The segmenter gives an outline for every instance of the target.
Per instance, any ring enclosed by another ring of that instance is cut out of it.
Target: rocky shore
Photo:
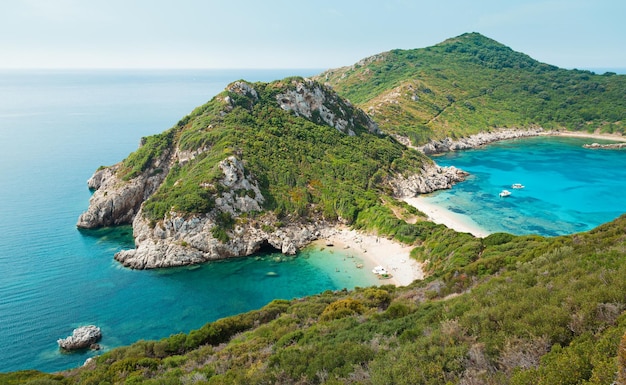
[[[185,215],[171,211],[164,220],[154,224],[142,215],[142,204],[157,187],[158,178],[141,176],[135,181],[123,182],[114,174],[115,168],[100,170],[89,180],[89,187],[96,189],[87,212],[81,215],[78,222],[79,227],[89,228],[126,223],[131,217],[136,248],[118,252],[114,258],[125,266],[134,269],[148,269],[189,265],[234,257],[248,256],[263,250],[274,250],[287,254],[294,254],[303,247],[320,238],[324,229],[341,224],[341,219],[336,223],[329,223],[319,218],[278,218],[270,212],[254,216],[247,216],[228,231],[227,241],[217,239],[212,230],[219,225],[218,213],[227,213],[235,219],[246,213],[262,211],[264,198],[255,180],[245,172],[243,162],[232,156],[219,163],[224,176],[220,182],[224,191],[216,201],[216,209],[207,214]],[[455,183],[463,180],[467,174],[453,167],[440,167],[432,162],[424,164],[419,173],[407,176],[399,175],[387,181],[397,198],[411,197],[451,187]],[[235,194],[236,191],[254,191],[250,194]]]
[[[293,254],[320,237],[324,229],[343,224],[341,217],[334,223],[328,223],[319,216],[304,218],[298,216],[278,218],[271,212],[263,210],[265,199],[254,176],[245,170],[243,160],[232,154],[217,164],[223,176],[209,186],[200,186],[215,190],[214,205],[210,212],[201,214],[180,213],[172,210],[158,221],[148,219],[143,213],[144,203],[158,190],[171,169],[183,166],[210,149],[205,146],[193,151],[183,151],[173,144],[166,148],[139,174],[128,180],[123,179],[123,163],[98,170],[88,181],[89,188],[94,191],[87,211],[80,216],[77,223],[78,228],[94,228],[132,223],[136,248],[118,252],[114,258],[125,266],[135,269],[146,269],[181,266],[234,257],[248,256],[263,250],[274,250],[287,254]],[[348,135],[354,135],[362,129],[379,135],[378,127],[362,112],[346,102],[341,102],[314,83],[305,81],[276,96],[276,102],[283,109],[312,119],[318,115],[324,123]],[[421,168],[413,173],[394,174],[385,181],[395,197],[399,199],[411,198],[438,190],[451,188],[453,184],[464,180],[468,174],[454,167],[440,167],[430,160],[425,160]],[[430,154],[477,147],[499,140],[533,136],[545,134],[541,128],[524,130],[506,129],[478,134],[456,140],[448,139],[433,141],[417,149],[426,154]],[[250,84],[235,81],[228,90],[254,99],[259,96]],[[233,109],[232,103],[226,100],[224,109]],[[224,217],[231,218],[226,226],[223,222]]]
[[[451,151],[470,149],[475,148],[494,142],[504,140],[536,136],[543,135],[547,135],[551,133],[543,130],[542,128],[521,129],[503,129],[475,134],[464,138],[456,139],[448,138],[441,140],[433,140],[425,145],[416,147],[417,150],[427,155],[439,154]]]
[[[593,149],[622,149],[626,148],[626,143],[621,143],[603,144],[594,143],[590,144],[584,144],[583,146],[584,148]]]

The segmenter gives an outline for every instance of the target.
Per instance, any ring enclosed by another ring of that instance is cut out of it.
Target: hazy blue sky
[[[466,32],[479,32],[540,61],[566,68],[626,68],[626,1],[620,0],[355,0],[3,0],[0,5],[0,67],[15,68],[304,68],[322,69],[350,65],[367,56],[397,48],[406,49],[426,47]]]

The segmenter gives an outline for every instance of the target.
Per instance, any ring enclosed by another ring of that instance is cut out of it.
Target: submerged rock
[[[72,335],[64,339],[59,339],[57,342],[60,348],[67,350],[78,350],[92,347],[92,345],[98,348],[100,347],[96,343],[101,339],[102,335],[100,328],[93,325],[88,325],[77,328],[73,330]]]

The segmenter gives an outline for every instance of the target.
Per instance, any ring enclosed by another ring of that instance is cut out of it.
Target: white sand
[[[393,284],[397,286],[405,286],[410,284],[416,280],[420,280],[424,278],[424,273],[420,263],[410,257],[411,246],[404,245],[398,242],[374,235],[363,233],[343,227],[325,229],[322,239],[316,241],[320,245],[324,245],[331,242],[333,248],[342,249],[349,249],[358,254],[360,258],[364,261],[363,269],[368,273],[374,274],[371,270],[377,266],[382,266],[393,276],[389,279],[381,280],[381,284]]]
[[[567,131],[558,132],[555,136],[578,137],[594,139],[600,139],[614,141],[622,142],[626,142],[626,137],[618,134],[607,134],[591,133],[583,132]]]
[[[443,207],[430,203],[424,199],[419,197],[413,198],[405,198],[404,201],[426,214],[431,221],[438,224],[442,224],[458,232],[469,233],[477,237],[483,238],[489,235],[489,233],[483,229],[470,218],[466,216],[450,211]]]

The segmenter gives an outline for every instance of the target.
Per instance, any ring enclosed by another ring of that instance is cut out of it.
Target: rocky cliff
[[[467,177],[468,173],[454,167],[441,167],[433,163],[426,163],[418,173],[414,173],[407,176],[399,174],[390,180],[389,183],[393,190],[394,197],[399,198],[403,198],[414,197],[420,194],[425,194],[444,189],[449,189],[456,183],[463,181]]]
[[[119,175],[121,164],[99,169],[87,182],[89,189],[94,191],[89,203],[87,211],[80,215],[76,226],[86,229],[127,224],[132,223],[143,202],[155,192],[164,180],[172,160],[168,151],[161,158],[157,159],[149,169],[135,178],[128,181],[123,180]]]
[[[216,207],[210,212],[205,214],[187,215],[173,211],[154,227],[140,212],[133,221],[133,231],[136,245],[136,249],[120,251],[114,257],[125,266],[137,269],[145,269],[186,265],[227,258],[250,255],[262,249],[272,248],[286,254],[293,254],[319,236],[318,227],[321,224],[296,221],[282,225],[276,217],[270,213],[254,218],[249,218],[232,226],[227,239],[217,239],[214,229],[224,225],[222,217],[237,218],[249,213],[261,211],[264,198],[255,179],[246,176],[243,163],[232,155],[218,164],[224,175],[218,182],[225,191],[216,200]]]

